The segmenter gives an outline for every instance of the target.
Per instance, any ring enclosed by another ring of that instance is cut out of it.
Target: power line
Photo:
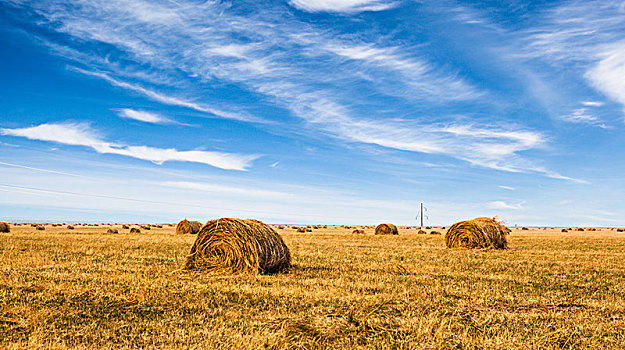
[[[73,195],[76,196],[98,198],[121,200],[144,203],[182,206],[202,209],[223,210],[253,213],[267,215],[276,215],[281,216],[285,214],[283,213],[242,209],[237,209],[221,207],[202,206],[182,203],[157,201],[146,200],[133,198],[104,195],[82,193],[67,191],[63,191],[31,187],[13,185],[0,183],[0,187],[10,188],[11,189],[31,191],[53,194]],[[303,214],[298,214],[296,215],[313,218],[320,218],[318,216]],[[323,218],[340,219],[344,219],[341,217],[322,216]]]

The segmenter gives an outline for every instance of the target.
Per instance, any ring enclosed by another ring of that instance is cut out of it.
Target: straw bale
[[[507,236],[511,231],[510,229],[498,221],[494,218],[481,217],[471,220],[458,222],[451,226],[445,235],[445,239],[447,247],[452,248],[460,247],[465,248],[488,248],[505,249],[507,246]]]
[[[291,266],[291,253],[279,234],[268,225],[260,221],[251,219],[221,218],[206,223],[199,233],[186,260],[185,269],[192,270],[212,271],[227,273],[271,273],[281,271]]]

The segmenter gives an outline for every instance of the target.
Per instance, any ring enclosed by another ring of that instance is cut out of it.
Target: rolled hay
[[[564,233],[568,232],[568,230],[564,228],[560,231]]]
[[[146,230],[150,230],[152,229],[148,226],[144,225],[139,227],[142,229]]]
[[[116,234],[120,232],[117,229],[109,228],[107,231],[108,234]]]
[[[0,222],[0,233],[9,233],[10,231],[10,227],[8,223],[4,222]]]
[[[417,233],[418,234],[427,234],[427,232],[423,230],[420,229]]]
[[[305,227],[299,227],[296,232],[300,233],[304,233],[308,231],[307,230]]]
[[[260,221],[251,219],[221,218],[206,223],[199,232],[197,237],[186,260],[185,269],[221,272],[226,273],[271,273],[283,270],[291,265],[291,257],[289,249],[282,240],[281,236],[268,225]]]
[[[625,229],[621,228],[617,228],[617,230],[615,231],[620,232],[625,232]]]
[[[441,235],[441,232],[433,230],[433,231],[430,232],[430,234],[435,235]]]
[[[178,234],[197,234],[200,230],[202,226],[202,224],[198,221],[190,221],[186,219],[185,219],[181,221],[176,225],[175,233]]]
[[[73,230],[76,228],[74,227],[75,226],[69,225],[67,227],[68,230]]]
[[[122,229],[128,229],[131,228],[127,225],[122,225]]]
[[[38,225],[37,227],[36,225],[36,230],[45,230],[45,227],[40,225]]]
[[[356,229],[352,231],[352,234],[365,234],[365,231],[361,229]]]
[[[130,233],[141,233],[140,229],[134,227],[130,229]]]
[[[383,223],[378,225],[375,229],[375,235],[398,235],[398,231],[397,227],[393,224],[389,223]]]
[[[445,236],[446,244],[448,248],[455,248],[459,247],[466,248],[488,248],[503,249],[507,248],[507,236],[512,231],[494,218],[481,217],[471,220],[458,222],[452,225],[448,230]]]

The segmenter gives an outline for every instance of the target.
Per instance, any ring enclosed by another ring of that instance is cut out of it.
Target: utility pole
[[[424,217],[426,216],[423,211],[427,211],[427,207],[424,207],[423,203],[420,203],[420,211],[415,218],[416,219],[418,220],[420,217],[420,228],[423,228],[424,224]],[[429,217],[428,218],[429,220]]]
[[[420,225],[422,229],[423,226],[423,217],[424,219],[423,210],[423,203],[421,203],[420,206],[420,220],[421,218]]]

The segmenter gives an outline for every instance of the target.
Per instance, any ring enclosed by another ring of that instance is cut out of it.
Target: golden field
[[[0,349],[49,348],[269,349],[315,348],[344,349],[610,349],[625,348],[625,234],[611,230],[560,233],[560,229],[513,229],[507,250],[445,249],[443,235],[418,235],[416,229],[400,229],[400,236],[374,236],[371,228],[365,229],[366,235],[352,235],[352,229],[334,227],[299,234],[289,226],[279,231],[292,252],[294,266],[287,274],[222,276],[179,271],[196,236],[174,234],[174,227],[157,228],[134,235],[118,226],[120,234],[106,234],[108,226],[88,227],[76,226],[76,230],[47,226],[44,232],[29,226],[12,226],[12,232],[0,235]]]

